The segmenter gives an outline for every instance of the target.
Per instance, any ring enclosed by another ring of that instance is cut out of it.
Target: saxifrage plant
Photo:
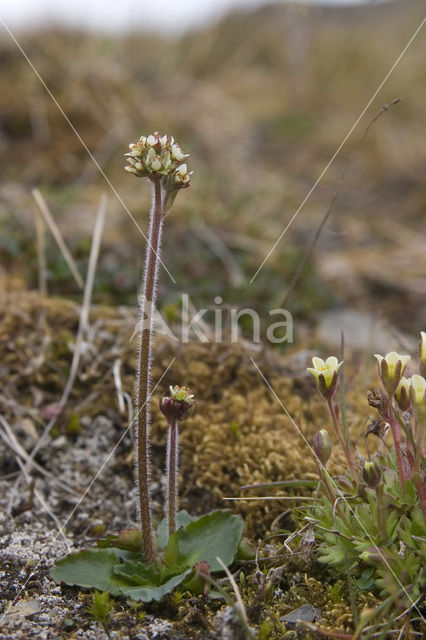
[[[332,478],[325,468],[332,450],[328,432],[324,428],[315,435],[313,445],[319,474],[321,493],[315,505],[304,510],[305,520],[312,522],[318,543],[319,561],[339,574],[352,576],[358,589],[365,590],[374,589],[384,597],[391,597],[402,606],[410,606],[426,586],[426,500],[425,481],[426,477],[425,442],[426,420],[426,379],[417,373],[407,379],[403,375],[411,356],[390,352],[386,356],[376,355],[378,371],[383,387],[370,390],[367,395],[369,404],[377,410],[378,416],[371,424],[366,435],[374,434],[382,440],[388,429],[392,435],[392,444],[368,459],[355,461],[353,449],[335,397],[339,382],[338,372],[341,365],[334,356],[327,359],[313,358],[313,367],[308,369],[313,375],[319,390],[327,403],[336,436],[345,453],[348,464],[348,472],[344,477]],[[424,374],[426,370],[426,332],[421,332],[419,372]]]

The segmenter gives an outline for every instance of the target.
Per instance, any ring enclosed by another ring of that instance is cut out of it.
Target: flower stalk
[[[153,542],[150,502],[150,479],[149,446],[151,376],[154,313],[157,297],[157,287],[161,245],[164,218],[174,199],[178,190],[190,185],[190,174],[186,164],[181,162],[187,157],[174,139],[156,132],[147,137],[143,136],[134,144],[129,144],[129,151],[126,155],[128,163],[125,168],[130,173],[138,177],[147,177],[152,183],[152,203],[151,207],[147,250],[141,294],[139,298],[140,314],[138,331],[139,345],[137,362],[136,391],[136,416],[135,420],[137,448],[136,463],[136,471],[139,494],[139,508],[141,523],[143,554],[147,564],[153,564],[155,560],[155,550]]]
[[[178,421],[175,420],[169,423],[168,444],[167,464],[168,484],[168,520],[169,536],[176,530],[176,518],[178,506],[178,468],[179,442]]]
[[[331,398],[327,400],[327,405],[332,422],[334,430],[347,460],[352,477],[356,482],[359,480],[354,457],[349,441],[350,440],[344,438],[338,417],[338,406]]]
[[[338,381],[338,372],[343,363],[338,361],[336,357],[330,356],[325,361],[317,357],[312,357],[313,367],[307,369],[314,377],[318,389],[326,402],[336,436],[345,454],[353,479],[357,482],[359,480],[354,458],[348,436],[344,434],[339,421],[338,414],[338,406],[334,401],[334,397],[337,389]]]
[[[393,406],[393,397],[397,392],[397,400],[400,396],[400,384],[407,364],[410,359],[410,355],[402,355],[394,351],[382,356],[379,354],[375,354],[378,366],[378,373],[388,397],[388,410],[385,418],[390,426],[394,442],[397,467],[403,493],[405,495],[405,488],[407,477],[407,473],[403,463],[401,445],[402,437],[401,426],[396,418]]]
[[[144,555],[147,563],[152,564],[155,559],[153,542],[149,491],[150,479],[149,449],[150,403],[151,378],[150,374],[152,355],[153,312],[157,287],[159,255],[163,225],[162,197],[160,180],[158,178],[152,181],[152,205],[151,209],[147,256],[140,300],[139,345],[139,354],[137,368],[136,411],[137,455],[137,466],[139,497],[139,503]]]
[[[168,520],[169,536],[176,530],[176,517],[178,509],[178,469],[179,447],[179,421],[183,421],[190,417],[193,413],[195,408],[195,401],[194,396],[188,388],[180,386],[169,387],[170,395],[164,395],[160,401],[160,409],[167,420],[169,425],[168,437],[167,464],[168,491],[167,498]]]

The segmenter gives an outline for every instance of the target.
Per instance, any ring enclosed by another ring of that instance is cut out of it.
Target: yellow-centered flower
[[[397,388],[405,369],[406,365],[410,359],[410,355],[401,355],[394,351],[389,353],[384,357],[378,354],[374,354],[378,362],[378,371],[384,386],[390,396],[394,394]]]
[[[312,357],[313,367],[307,369],[314,377],[317,385],[322,395],[326,398],[331,398],[335,391],[337,383],[338,371],[343,362],[339,363],[336,357],[330,355],[325,362],[322,358]]]

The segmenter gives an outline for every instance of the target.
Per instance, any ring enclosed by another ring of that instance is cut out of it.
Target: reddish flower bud
[[[172,387],[170,385],[170,395],[164,395],[160,401],[160,409],[170,423],[171,422],[176,420],[180,422],[185,420],[191,416],[195,409],[195,401],[194,396],[188,388],[176,386]]]

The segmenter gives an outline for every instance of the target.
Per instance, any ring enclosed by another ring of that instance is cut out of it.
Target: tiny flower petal
[[[426,390],[426,380],[421,376],[416,374],[411,377],[411,387],[413,402],[418,405],[422,404],[425,400]]]

